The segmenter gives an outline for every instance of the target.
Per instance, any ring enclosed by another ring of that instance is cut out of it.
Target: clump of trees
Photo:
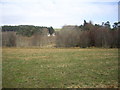
[[[14,32],[2,32],[2,46],[12,47],[16,46],[16,33]]]
[[[113,26],[113,27],[112,29],[109,21],[105,22],[107,23],[102,23],[102,25],[98,25],[98,24],[93,25],[91,21],[90,22],[86,22],[84,19],[84,24],[79,26],[64,26],[61,31],[60,30],[58,34],[57,32],[56,38],[57,38],[56,42],[56,46],[59,47],[84,47],[82,48],[89,47],[100,47],[111,48],[115,48],[120,46],[120,37],[118,35],[120,27],[120,22],[115,22]]]
[[[53,28],[51,27],[42,27],[38,26],[26,25],[21,25],[17,26],[2,26],[2,46],[15,47],[15,46],[18,47],[22,47],[37,46],[43,46],[48,44],[53,43],[53,42],[55,39],[54,37],[50,37],[46,36],[49,34],[51,35],[55,32]]]

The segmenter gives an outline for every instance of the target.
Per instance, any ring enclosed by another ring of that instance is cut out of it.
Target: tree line
[[[57,38],[56,41],[56,46],[59,47],[80,47],[84,48],[89,47],[99,47],[112,48],[116,48],[120,46],[120,35],[119,37],[120,29],[119,31],[120,27],[120,22],[115,22],[113,26],[112,24],[112,28],[109,21],[105,22],[107,23],[102,23],[102,25],[97,24],[93,25],[91,21],[87,23],[85,19],[83,25],[77,26],[73,26],[67,25],[69,26],[64,26],[60,32],[58,32],[58,34],[56,38]]]
[[[53,39],[54,40],[50,39],[53,37],[47,37],[47,35],[51,36],[55,31],[52,27],[50,27],[36,26],[30,25],[21,25],[17,26],[2,26],[2,46],[13,47],[25,47],[34,46],[38,46],[40,47],[45,45],[50,44],[55,40]]]
[[[85,19],[83,25],[78,25],[80,26],[74,25],[76,26],[71,25],[63,26],[61,30],[60,31],[56,31],[51,27],[44,27],[29,25],[10,26],[2,26],[2,44],[3,46],[7,46],[11,47],[16,46],[21,47],[21,46],[25,47],[32,46],[42,46],[52,44],[54,44],[54,47],[79,47],[83,48],[90,47],[97,47],[114,48],[118,48],[120,45],[120,34],[119,36],[120,30],[120,22],[116,22],[111,26],[109,21],[106,22],[101,25],[97,24],[94,24],[90,21],[88,22],[87,23]],[[48,34],[52,35],[49,37],[46,35]],[[52,34],[55,33],[55,35],[53,38]]]
[[[16,34],[30,37],[31,36],[37,33],[42,34],[43,34],[44,30],[46,29],[51,36],[54,32],[54,29],[51,27],[45,27],[41,26],[40,28],[40,26],[26,25],[13,26],[9,26],[5,25],[6,26],[2,26],[2,32],[6,32],[11,31],[16,32]]]

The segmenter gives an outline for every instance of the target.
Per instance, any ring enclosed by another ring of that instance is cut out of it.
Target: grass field
[[[3,87],[6,88],[56,88],[54,87],[61,88],[96,88],[94,87],[101,88],[113,88],[118,87],[118,49],[106,49],[92,48],[87,49],[73,48],[61,49],[57,48],[49,49],[26,48],[3,48],[3,58],[2,56],[3,62]]]

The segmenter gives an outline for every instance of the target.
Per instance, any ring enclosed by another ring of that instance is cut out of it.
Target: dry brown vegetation
[[[86,22],[84,19],[84,24],[80,26],[75,26],[71,25],[63,26],[61,30],[54,32],[54,30],[51,26],[51,28],[44,27],[46,28],[41,27],[29,26],[30,25],[24,26],[16,26],[23,28],[19,30],[19,28],[18,27],[18,32],[16,29],[13,28],[17,28],[14,26],[4,26],[2,34],[2,44],[3,46],[16,47],[41,47],[45,46],[50,47],[80,47],[84,48],[89,47],[96,47],[113,48],[118,48],[120,45],[120,38],[118,34],[120,33],[119,22],[116,25],[115,23],[113,28],[110,27],[110,24],[108,20],[104,25],[96,25],[98,24],[93,25],[92,22]],[[56,36],[53,36],[51,35],[55,33]],[[11,29],[12,29],[12,31],[8,31]]]
[[[16,35],[16,33],[14,32],[2,32],[2,46],[4,47],[8,46],[6,47],[33,47],[31,46],[41,47],[45,46],[48,47],[46,46],[50,47],[48,46],[53,45],[51,46],[52,48],[54,43],[55,45],[55,37],[51,36],[49,37],[46,35],[44,35],[36,34],[30,37],[20,35]]]

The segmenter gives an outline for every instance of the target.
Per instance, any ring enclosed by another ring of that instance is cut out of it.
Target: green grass
[[[118,87],[118,50],[116,49],[102,49],[94,48],[88,49],[72,48],[62,49],[56,48],[50,49],[20,48],[3,48],[3,87],[6,88],[56,88],[54,87],[61,88],[95,88],[93,87],[102,88],[109,88]]]

